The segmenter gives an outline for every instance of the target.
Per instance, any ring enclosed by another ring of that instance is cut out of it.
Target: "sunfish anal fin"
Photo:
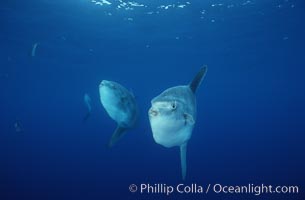
[[[126,128],[125,128],[118,126],[117,127],[112,136],[108,144],[108,147],[111,147],[124,135]]]
[[[86,122],[91,115],[91,112],[88,112],[83,119],[83,122]]]
[[[183,143],[185,144],[180,145],[180,153],[181,165],[182,175],[182,179],[185,180],[187,169],[186,155],[187,149],[187,142]]]

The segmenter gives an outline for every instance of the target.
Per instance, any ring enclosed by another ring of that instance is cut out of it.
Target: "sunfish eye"
[[[171,103],[171,107],[173,110],[176,109],[177,105],[176,101],[175,101]]]

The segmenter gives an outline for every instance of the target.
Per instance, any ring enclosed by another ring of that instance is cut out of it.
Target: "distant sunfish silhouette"
[[[86,93],[84,96],[84,102],[88,110],[88,111],[83,120],[84,122],[88,120],[87,119],[91,116],[92,111],[91,100],[90,96]]]
[[[203,67],[197,74],[189,85],[180,86],[172,87],[168,89],[163,92],[158,96],[152,99],[151,103],[152,105],[148,112],[149,116],[150,123],[153,135],[155,142],[163,146],[168,148],[176,146],[180,146],[180,156],[181,162],[182,178],[185,179],[187,169],[186,158],[187,145],[188,141],[191,137],[193,128],[196,121],[196,103],[195,92],[201,82],[207,71],[207,67]]]
[[[108,114],[113,120],[117,122],[117,127],[112,136],[109,143],[109,148],[120,139],[124,134],[127,129],[134,127],[138,117],[138,107],[134,95],[131,93],[121,85],[115,82],[111,81],[104,80],[99,84],[100,99],[103,106]]]
[[[31,53],[31,56],[34,57],[36,56],[36,50],[38,46],[38,43],[37,43],[33,44],[33,45]]]
[[[18,133],[22,132],[22,128],[21,125],[19,121],[16,121],[14,124],[15,132]]]

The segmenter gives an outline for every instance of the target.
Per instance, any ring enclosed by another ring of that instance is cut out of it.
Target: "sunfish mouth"
[[[103,80],[100,84],[99,88],[100,87],[107,87],[112,89],[116,89],[117,87],[113,82],[105,80]]]
[[[104,80],[103,80],[100,84],[100,86],[105,86],[110,83],[108,82],[110,81]]]
[[[154,117],[152,116],[157,116],[158,115],[158,111],[157,111],[152,108],[149,110],[149,116]]]
[[[99,86],[100,87],[101,87],[105,86],[105,82],[103,81],[102,81]]]

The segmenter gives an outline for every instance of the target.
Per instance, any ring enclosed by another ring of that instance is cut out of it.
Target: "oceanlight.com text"
[[[299,186],[291,186],[293,185],[286,186],[284,185],[280,186],[276,186],[265,184],[251,184],[251,183],[244,185],[225,185],[217,183],[215,184],[208,184],[206,185],[194,183],[190,184],[182,184],[172,185],[159,183],[153,184],[147,183],[137,184],[131,184],[129,187],[130,192],[134,193],[147,194],[159,194],[170,195],[174,193],[183,194],[206,194],[210,193],[219,194],[248,194],[258,196],[264,194],[299,194]]]

